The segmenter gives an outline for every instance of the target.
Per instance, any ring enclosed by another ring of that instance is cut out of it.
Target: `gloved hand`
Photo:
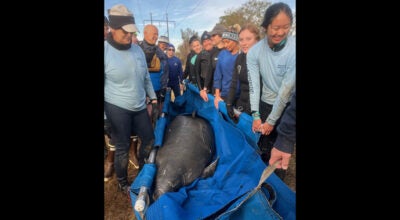
[[[232,104],[226,104],[227,110],[229,116],[232,120],[235,119],[235,116]]]
[[[152,103],[152,115],[151,113],[152,118],[152,122],[155,123],[158,118],[159,114],[159,110],[158,105],[157,103]]]

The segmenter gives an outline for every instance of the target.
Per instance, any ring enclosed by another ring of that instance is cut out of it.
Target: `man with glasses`
[[[182,79],[183,73],[182,65],[181,60],[177,57],[175,55],[175,48],[173,44],[168,44],[167,48],[167,52],[169,69],[169,78],[168,87],[170,87],[171,88],[173,92],[175,97],[181,95],[181,88],[180,83]]]

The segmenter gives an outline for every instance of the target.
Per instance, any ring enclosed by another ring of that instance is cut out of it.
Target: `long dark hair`
[[[263,22],[262,22],[261,26],[267,29],[268,25],[271,24],[272,20],[282,11],[290,18],[290,25],[292,25],[293,21],[293,17],[291,9],[286,3],[280,2],[278,3],[272,4],[271,6],[267,8],[265,13]]]

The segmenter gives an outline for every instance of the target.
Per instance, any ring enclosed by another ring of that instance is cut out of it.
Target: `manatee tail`
[[[211,163],[204,169],[202,173],[201,178],[207,178],[211,176],[215,173],[216,167],[218,163],[219,159],[219,157]]]

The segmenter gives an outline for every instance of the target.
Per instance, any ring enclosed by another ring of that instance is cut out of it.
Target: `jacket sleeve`
[[[213,80],[213,87],[217,89],[221,89],[222,87],[222,73],[221,69],[223,68],[222,65],[223,64],[219,61],[221,60],[220,58],[223,54],[224,53],[219,53],[218,58],[219,62],[217,62],[217,65],[214,73]]]
[[[260,66],[258,62],[259,52],[260,51],[254,46],[249,49],[249,50],[247,54],[247,59],[246,59],[248,71],[249,91],[250,103],[251,107],[251,111],[259,111],[259,105],[261,92],[260,89],[261,87]]]
[[[183,76],[183,72],[182,63],[180,59],[178,58],[177,57],[178,61],[178,73],[179,83],[182,83],[183,78],[184,80]]]
[[[228,94],[228,95],[226,102],[225,100],[226,104],[234,104],[235,95],[238,88],[237,87],[237,82],[239,77],[238,66],[239,65],[240,65],[239,59],[240,55],[236,58],[232,76],[230,87]]]
[[[187,56],[185,67],[185,69],[183,73],[183,79],[186,79],[188,77],[190,69],[190,65],[189,67],[191,57],[191,53],[190,52]]]
[[[162,74],[160,78],[161,82],[160,81],[161,87],[162,90],[168,86],[169,76],[169,70],[168,63],[167,59],[168,59],[167,55],[162,51],[161,50],[161,49],[157,47],[157,55],[160,59],[162,66]]]
[[[211,68],[210,55],[207,51],[203,51],[201,52],[200,69],[200,75],[205,81],[205,79],[209,73],[209,69]],[[207,85],[206,83],[205,85]],[[200,89],[202,89],[201,87]]]
[[[280,124],[277,127],[277,131],[278,135],[274,145],[274,147],[281,151],[292,154],[294,150],[294,146],[296,142],[296,93],[294,90],[294,93],[291,99],[290,103],[284,112],[282,116]]]

